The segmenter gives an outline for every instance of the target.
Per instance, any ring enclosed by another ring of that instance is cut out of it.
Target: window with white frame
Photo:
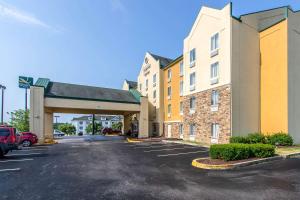
[[[180,102],[180,114],[183,115],[183,102]]]
[[[139,87],[140,91],[142,91],[142,84],[140,84]]]
[[[215,84],[218,83],[219,75],[219,64],[217,61],[215,64],[214,62],[211,66],[211,74],[210,76],[211,80],[211,84]]]
[[[180,124],[179,127],[179,133],[182,137],[183,133],[183,124]]]
[[[214,34],[211,38],[211,52],[213,52],[217,50],[218,50],[219,46],[219,33]]]
[[[190,74],[190,91],[196,90],[195,89],[196,75],[196,73],[194,72]]]
[[[156,74],[154,74],[153,77],[153,87],[157,86],[156,85]]]
[[[196,108],[196,99],[194,96],[190,98],[190,113],[194,113]]]
[[[218,106],[219,100],[219,92],[217,90],[213,90],[211,96],[211,106]]]
[[[195,66],[196,56],[196,49],[195,48],[191,50],[190,53],[190,67],[191,67]]]
[[[183,80],[181,80],[180,83],[180,96],[183,96],[183,89],[184,85],[183,84]]]
[[[153,93],[153,98],[155,102],[156,99],[156,90],[154,90]]]
[[[170,82],[171,81],[172,73],[171,69],[168,69],[168,81]]]
[[[183,61],[181,61],[180,64],[180,76],[183,76],[184,72],[184,68]]]
[[[146,90],[148,90],[148,79],[146,79],[145,84]]]
[[[190,124],[189,135],[191,136],[195,136],[196,134],[196,125],[194,124]]]
[[[171,104],[168,104],[168,116],[172,115],[171,114]]]
[[[167,90],[168,99],[171,99],[172,91],[171,86],[169,86]]]
[[[211,138],[213,139],[217,139],[219,136],[219,124],[217,123],[212,123],[211,128]]]

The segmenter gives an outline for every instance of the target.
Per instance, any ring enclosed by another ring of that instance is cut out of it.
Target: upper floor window
[[[195,86],[196,78],[195,74],[196,76],[195,72],[194,72],[190,74],[190,91],[191,91],[195,90]]]
[[[180,102],[180,114],[183,115],[183,102]]]
[[[183,81],[181,79],[180,84],[180,96],[183,96],[183,90],[184,84],[183,86]]]
[[[183,60],[182,62],[181,60],[180,65],[180,76],[183,76],[184,70]]]
[[[217,33],[211,37],[211,57],[216,55],[218,54],[219,44],[219,33]]]
[[[153,87],[157,86],[156,85],[156,74],[154,74],[153,77]]]
[[[171,81],[172,73],[171,69],[168,69],[168,81]]]
[[[156,90],[154,90],[153,93],[153,98],[155,101],[156,97]]]
[[[190,113],[194,113],[196,108],[196,99],[194,96],[190,98]]]
[[[139,84],[139,90],[142,91],[142,84]]]
[[[217,123],[213,123],[211,126],[211,136],[213,139],[217,139],[219,135],[219,124]]]
[[[170,117],[171,111],[171,104],[168,104],[168,114]]]
[[[195,66],[196,56],[196,49],[195,48],[191,50],[190,53],[190,67],[191,67]]]
[[[83,121],[80,121],[79,124],[82,125],[83,125]]]
[[[218,110],[219,96],[219,92],[217,90],[213,90],[211,96],[211,111],[216,111]]]
[[[218,83],[219,69],[219,63],[217,62],[211,65],[211,78],[210,76],[211,80],[211,84],[215,84]]]
[[[145,84],[146,90],[148,90],[148,79],[146,79]]]
[[[171,86],[169,86],[167,91],[168,99],[171,99],[171,97],[172,93],[171,95],[172,91]]]

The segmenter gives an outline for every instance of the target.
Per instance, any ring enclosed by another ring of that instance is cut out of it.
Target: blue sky
[[[176,57],[182,53],[183,39],[187,36],[202,5],[217,8],[221,8],[227,4],[229,0],[76,0],[14,0],[6,1],[0,0],[0,83],[7,86],[5,97],[5,112],[9,112],[19,108],[24,108],[24,90],[18,88],[17,81],[19,75],[32,76],[35,80],[39,77],[49,78],[54,81],[117,88],[121,88],[124,79],[136,80],[146,51],[172,58]],[[290,4],[294,10],[300,10],[300,0],[235,0],[233,4],[233,12],[237,17],[241,14]],[[9,116],[5,115],[6,121]]]

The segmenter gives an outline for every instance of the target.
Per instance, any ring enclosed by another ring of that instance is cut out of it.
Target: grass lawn
[[[296,146],[284,147],[280,147],[276,148],[276,154],[283,155],[291,154],[296,153],[300,153],[300,145],[294,145]]]

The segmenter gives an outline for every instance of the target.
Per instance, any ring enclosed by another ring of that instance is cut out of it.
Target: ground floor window
[[[190,127],[190,128],[189,132],[190,136],[195,136],[196,134],[196,128],[195,124],[191,124]]]
[[[213,123],[211,126],[211,137],[215,139],[218,138],[219,134],[219,124],[217,123]]]
[[[179,127],[179,133],[181,137],[183,134],[183,124],[180,124]]]

